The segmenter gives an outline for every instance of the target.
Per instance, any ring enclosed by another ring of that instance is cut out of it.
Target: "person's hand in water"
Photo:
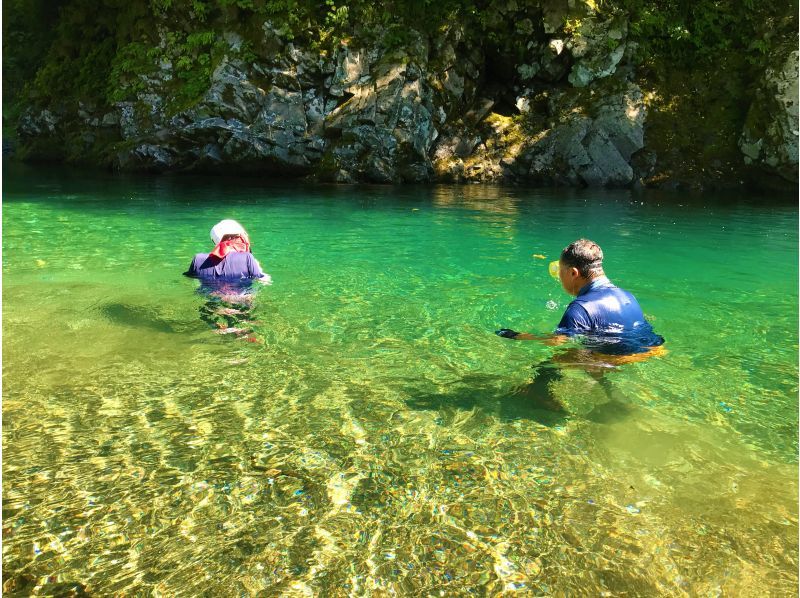
[[[495,334],[501,337],[516,340],[543,340],[543,338],[538,336],[527,333],[523,333],[515,331],[511,329],[504,328],[499,330],[495,331]]]
[[[566,341],[568,337],[561,335],[536,335],[529,333],[518,332],[507,328],[503,328],[494,332],[495,334],[501,337],[516,340],[535,340],[543,342],[548,345],[558,345]]]
[[[513,339],[517,337],[520,333],[508,328],[503,328],[494,332],[495,334],[501,337],[506,338]]]

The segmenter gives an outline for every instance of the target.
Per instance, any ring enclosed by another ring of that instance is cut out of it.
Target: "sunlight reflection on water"
[[[3,549],[5,591],[12,595],[49,594],[80,586],[90,593],[338,595],[502,593],[675,595],[797,593],[797,341],[785,333],[797,329],[795,277],[774,276],[787,263],[796,270],[796,208],[747,205],[681,207],[634,204],[627,193],[584,194],[477,187],[420,189],[256,188],[245,183],[236,192],[207,181],[56,180],[42,199],[30,179],[22,178],[6,194],[4,210]],[[549,257],[579,234],[603,244],[611,277],[634,292],[671,350],[667,356],[613,370],[603,385],[581,370],[568,370],[554,388],[567,411],[541,410],[527,400],[524,390],[553,348],[508,342],[491,334],[499,326],[546,332],[554,327],[567,300],[534,253]],[[199,316],[204,299],[181,273],[195,251],[207,250],[207,229],[223,215],[240,219],[251,233],[254,252],[276,283],[258,293],[253,310],[259,344],[215,336]]]

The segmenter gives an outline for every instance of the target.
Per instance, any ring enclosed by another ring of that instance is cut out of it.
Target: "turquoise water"
[[[92,594],[213,595],[452,595],[509,593],[619,595],[796,595],[798,588],[797,206],[765,197],[718,197],[600,191],[528,190],[480,186],[400,188],[263,184],[259,181],[188,178],[125,178],[14,167],[3,174],[3,579],[9,595],[48,594],[79,585]],[[500,326],[539,333],[553,330],[569,300],[546,270],[563,246],[583,235],[603,246],[608,276],[636,295],[657,332],[667,339],[668,354],[611,370],[602,385],[581,368],[570,368],[552,390],[565,410],[542,410],[525,391],[537,364],[575,348],[507,341],[491,333]],[[205,301],[194,281],[181,276],[195,252],[210,250],[209,229],[221,218],[237,218],[249,231],[254,253],[275,281],[255,297],[253,342],[215,333],[199,316]]]

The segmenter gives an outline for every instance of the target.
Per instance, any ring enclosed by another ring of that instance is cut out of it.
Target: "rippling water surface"
[[[3,173],[3,563],[4,595],[50,595],[76,588],[93,595],[495,595],[500,592],[542,595],[796,595],[798,590],[797,207],[763,197],[721,197],[465,187],[405,188],[259,185],[255,180],[117,178],[16,168]],[[656,330],[667,339],[667,355],[610,372],[602,385],[581,369],[569,369],[553,389],[565,411],[544,410],[524,392],[539,363],[566,349],[500,339],[491,332],[499,327],[544,332],[554,329],[569,299],[546,272],[564,245],[582,235],[602,244],[610,279],[635,293]],[[253,342],[217,334],[199,316],[204,303],[195,281],[180,276],[195,252],[210,250],[209,227],[224,217],[239,219],[250,232],[254,253],[274,279],[255,299]]]

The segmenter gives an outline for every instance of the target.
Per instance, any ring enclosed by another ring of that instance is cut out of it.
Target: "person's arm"
[[[270,275],[262,271],[259,263],[252,254],[248,254],[249,267],[251,278],[262,284],[268,285],[272,285],[272,279]]]
[[[515,340],[535,340],[551,346],[559,345],[565,342],[569,339],[569,335],[559,334],[552,334],[538,335],[530,333],[520,333],[515,338]]]
[[[534,340],[542,342],[549,345],[558,345],[567,341],[571,336],[589,331],[591,327],[589,316],[585,309],[578,303],[572,302],[568,307],[554,333],[545,335],[519,332],[509,329],[502,329],[495,332],[499,336],[515,340]]]
[[[568,336],[561,334],[536,334],[519,332],[509,329],[502,329],[495,332],[498,336],[515,340],[524,340],[522,341],[534,340],[542,342],[549,345],[558,345],[568,341]]]
[[[196,278],[197,276],[196,262],[196,258],[193,258],[193,259],[189,267],[186,272],[183,273],[184,276]]]

